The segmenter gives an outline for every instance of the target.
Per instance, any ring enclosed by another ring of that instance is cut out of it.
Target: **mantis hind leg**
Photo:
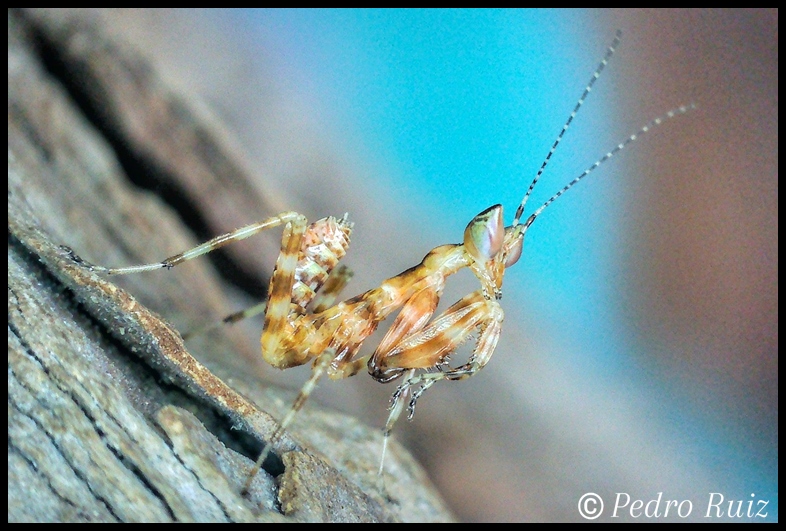
[[[306,220],[302,215],[295,212],[285,212],[256,223],[251,224],[226,234],[221,235],[195,247],[167,258],[159,262],[138,265],[118,268],[111,268],[100,266],[86,262],[72,253],[73,258],[93,271],[110,275],[131,274],[166,268],[171,268],[185,262],[209,253],[231,243],[249,238],[265,230],[277,227],[299,219]]]
[[[247,493],[254,478],[273,449],[274,444],[279,440],[283,433],[287,430],[314,390],[320,377],[321,377],[335,356],[334,352],[330,351],[326,351],[321,355],[317,359],[312,368],[312,374],[301,389],[289,410],[281,421],[278,426],[264,446],[252,469],[250,470],[242,492]]]

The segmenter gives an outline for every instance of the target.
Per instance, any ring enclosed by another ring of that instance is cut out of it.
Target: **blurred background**
[[[680,104],[695,103],[699,109],[662,125],[609,162],[543,213],[528,233],[522,259],[506,273],[502,305],[507,313],[502,338],[489,366],[471,380],[434,386],[419,402],[414,422],[397,425],[396,437],[418,457],[460,520],[582,520],[577,505],[583,493],[596,492],[606,502],[605,521],[618,492],[636,499],[691,500],[691,519],[704,521],[711,492],[735,501],[768,500],[768,520],[778,519],[778,283],[777,278],[778,10],[332,11],[315,10],[121,11],[108,12],[111,23],[158,63],[161,75],[220,114],[260,179],[260,191],[282,210],[296,209],[312,219],[349,212],[356,225],[347,263],[357,273],[346,293],[352,296],[419,262],[436,245],[459,242],[469,219],[492,204],[503,203],[508,224],[523,194],[618,28],[623,31],[622,44],[574,122],[536,189],[529,212],[647,121]],[[382,427],[392,386],[381,386],[362,374],[348,381],[322,383],[315,399]],[[456,275],[445,292],[443,308],[478,286],[469,275]],[[260,377],[299,388],[308,371],[278,373],[257,363]],[[244,224],[274,212],[227,212]],[[291,177],[273,184],[263,178],[272,169]],[[470,354],[469,344],[455,360]]]

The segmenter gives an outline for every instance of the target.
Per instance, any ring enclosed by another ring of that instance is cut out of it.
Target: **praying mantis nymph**
[[[264,311],[264,325],[261,336],[262,358],[278,370],[312,363],[312,372],[291,407],[263,449],[245,484],[246,491],[274,444],[292,422],[324,374],[335,380],[352,376],[366,368],[371,377],[382,383],[398,380],[384,432],[378,477],[383,477],[385,452],[392,428],[405,407],[412,419],[417,401],[426,390],[439,380],[462,380],[477,374],[491,359],[502,330],[504,312],[500,303],[504,273],[520,259],[525,232],[548,206],[614,155],[662,122],[693,109],[694,105],[680,106],[652,120],[596,161],[524,219],[524,210],[529,197],[560,142],[622,38],[618,31],[523,197],[509,226],[505,227],[502,205],[492,205],[473,218],[465,229],[462,243],[437,246],[418,264],[386,280],[377,287],[342,302],[334,303],[352,273],[339,263],[348,250],[353,225],[347,217],[328,217],[309,224],[306,217],[296,212],[284,212],[223,235],[159,262],[119,268],[109,268],[87,264],[92,270],[110,275],[136,273],[172,267],[277,226],[283,228],[280,251],[270,280],[267,303],[226,318],[226,323]],[[466,267],[471,270],[481,287],[461,299],[438,316],[433,317],[449,276]],[[379,324],[397,312],[393,322],[373,353],[362,354],[360,349]],[[466,364],[450,365],[450,355],[472,336],[477,341]]]

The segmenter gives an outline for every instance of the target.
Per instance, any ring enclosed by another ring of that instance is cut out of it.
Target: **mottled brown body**
[[[403,378],[395,392],[384,432],[383,455],[379,473],[382,478],[385,448],[392,427],[407,404],[410,419],[420,395],[438,380],[461,380],[473,376],[489,362],[501,334],[504,312],[499,302],[505,270],[517,262],[522,253],[524,234],[544,209],[607,160],[665,120],[686,112],[694,106],[681,106],[653,120],[619,144],[558,191],[522,223],[525,203],[555,150],[622,36],[619,31],[551,148],[516,211],[512,225],[504,227],[502,205],[494,205],[474,217],[466,227],[462,244],[441,245],[427,254],[419,264],[381,283],[378,287],[337,304],[332,304],[352,274],[346,267],[338,265],[348,249],[352,225],[346,218],[327,217],[308,225],[306,217],[295,212],[285,212],[221,236],[158,263],[115,269],[90,266],[108,274],[126,274],[171,267],[268,229],[283,226],[280,253],[270,280],[268,302],[225,319],[225,323],[265,311],[261,342],[262,357],[271,365],[281,370],[313,362],[312,374],[258,459],[246,487],[261,466],[275,442],[292,421],[324,373],[334,380],[354,376],[366,366],[370,375],[381,384]],[[432,320],[448,276],[468,267],[478,280],[481,288],[465,296]],[[394,321],[373,353],[361,354],[361,346],[380,324],[397,311]],[[472,353],[464,365],[449,366],[449,357],[470,337],[478,337]]]

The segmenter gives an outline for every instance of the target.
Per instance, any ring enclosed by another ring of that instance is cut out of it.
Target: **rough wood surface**
[[[165,257],[215,233],[216,217],[227,210],[257,209],[267,200],[246,183],[244,165],[217,121],[165,85],[150,66],[127,45],[103,31],[100,20],[79,11],[9,11],[8,188],[9,369],[8,374],[8,521],[346,521],[447,520],[452,518],[416,462],[394,443],[384,494],[376,488],[376,468],[381,436],[377,431],[336,413],[310,410],[276,446],[277,456],[257,478],[249,498],[239,495],[246,470],[294,396],[289,392],[260,387],[254,368],[248,369],[248,346],[221,331],[185,345],[179,334],[236,308],[235,292],[203,260],[178,268],[178,274],[136,275],[110,282],[74,262],[71,250],[86,260],[107,265],[138,263],[151,256]],[[240,284],[265,285],[264,276],[232,254],[224,256],[224,270]],[[262,239],[261,252],[270,257],[277,252],[276,238]],[[211,193],[229,181],[232,194]],[[147,308],[166,313],[165,319]]]

